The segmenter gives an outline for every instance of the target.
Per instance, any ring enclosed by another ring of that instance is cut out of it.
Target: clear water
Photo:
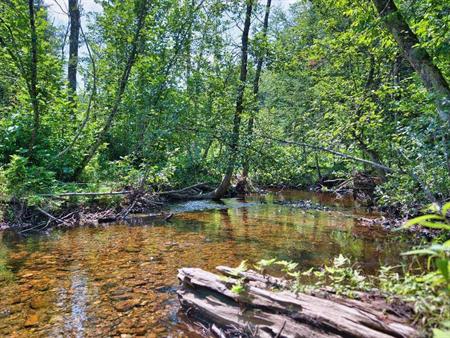
[[[136,225],[119,224],[63,230],[53,230],[47,234],[37,234],[22,238],[10,232],[0,233],[0,337],[98,337],[129,336],[162,337],[197,336],[179,310],[175,292],[177,285],[177,269],[187,266],[203,268],[212,271],[218,265],[237,266],[244,258],[251,263],[263,258],[276,258],[297,261],[304,269],[330,262],[335,255],[342,254],[358,262],[367,273],[373,273],[382,264],[398,264],[402,258],[398,255],[410,245],[398,235],[389,234],[380,229],[368,228],[359,224],[358,217],[377,217],[356,205],[350,200],[337,200],[329,195],[290,191],[260,196],[253,196],[246,200],[230,199],[220,203],[209,201],[197,201],[178,204],[169,207],[176,214],[170,222],[151,222],[141,218]],[[279,205],[273,201],[308,199],[330,207],[330,211],[304,210],[286,205]]]

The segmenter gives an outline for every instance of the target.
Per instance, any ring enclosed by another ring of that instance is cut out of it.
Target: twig
[[[48,217],[54,221],[55,221],[59,223],[66,224],[64,225],[70,226],[70,224],[61,219],[58,218],[54,216],[42,209],[38,207],[36,207],[37,210]]]
[[[40,222],[39,224],[33,227],[21,230],[20,232],[19,230],[19,233],[23,233],[34,230],[38,228],[42,225]],[[47,223],[51,222],[50,218],[49,221]]]
[[[286,323],[286,321],[284,321],[284,322],[278,333],[275,337],[275,338],[279,338],[281,335],[281,334],[285,327]]]

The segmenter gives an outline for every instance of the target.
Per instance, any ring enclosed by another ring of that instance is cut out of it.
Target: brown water
[[[397,236],[358,225],[357,217],[373,217],[347,200],[335,200],[326,195],[289,191],[284,193],[250,198],[247,202],[230,198],[223,205],[205,201],[185,203],[171,207],[177,214],[170,223],[145,223],[141,225],[114,225],[74,229],[65,231],[54,230],[47,234],[19,238],[9,233],[0,233],[0,337],[126,337],[135,336],[158,337],[196,336],[178,311],[178,302],[175,294],[177,269],[186,265],[211,270],[218,265],[236,266],[244,259],[254,262],[260,259],[275,257],[299,262],[304,268],[329,262],[335,255],[342,254],[360,263],[366,272],[374,272],[380,264],[399,264],[399,253],[409,246]],[[332,211],[309,211],[271,203],[275,199],[310,199],[332,207]]]

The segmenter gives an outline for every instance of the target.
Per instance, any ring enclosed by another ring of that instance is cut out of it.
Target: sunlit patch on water
[[[96,337],[129,335],[152,337],[186,335],[195,337],[178,312],[178,304],[175,291],[178,284],[176,276],[178,269],[185,266],[198,267],[213,271],[218,264],[236,266],[245,259],[252,263],[260,259],[273,257],[297,261],[304,269],[326,263],[340,253],[360,263],[367,272],[373,272],[382,264],[399,264],[399,253],[407,249],[408,244],[382,231],[359,226],[355,216],[371,217],[365,211],[346,200],[334,200],[328,196],[299,192],[284,192],[265,196],[253,196],[246,200],[230,199],[221,204],[209,201],[195,201],[172,206],[176,214],[170,223],[153,223],[146,226],[128,226],[123,224],[94,228],[79,228],[66,231],[54,230],[48,235],[36,235],[25,238],[18,238],[10,233],[0,233],[0,337]],[[272,203],[284,199],[309,199],[319,203],[333,206],[333,211],[303,210]]]
[[[170,206],[169,210],[174,213],[191,212],[197,211],[212,210],[222,210],[232,208],[236,208],[249,207],[259,203],[254,201],[250,202],[247,202],[240,199],[229,199],[224,201],[203,200],[189,201],[175,204]]]
[[[71,314],[69,319],[65,324],[67,330],[73,332],[76,338],[80,338],[84,336],[84,323],[87,318],[86,312],[87,302],[87,278],[75,270],[72,272],[71,281],[71,288],[72,292],[71,303]]]

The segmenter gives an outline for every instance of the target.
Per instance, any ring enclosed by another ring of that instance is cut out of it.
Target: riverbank
[[[1,208],[4,221],[0,223],[0,230],[13,229],[20,232],[37,231],[44,231],[54,227],[70,227],[102,224],[128,220],[137,215],[145,215],[149,218],[165,220],[172,218],[172,213],[167,210],[171,203],[184,200],[189,200],[189,196],[200,196],[214,188],[205,184],[198,184],[180,189],[169,189],[159,192],[153,191],[135,190],[128,188],[116,191],[100,192],[70,192],[51,195],[44,195],[33,198],[3,202]],[[367,207],[367,199],[360,201],[352,189],[348,188],[343,190],[341,180],[334,180],[332,184],[337,184],[341,187],[336,191],[328,188],[321,192],[317,185],[311,188],[317,191],[321,197],[314,202],[307,198],[279,199],[277,195],[287,195],[291,192],[301,191],[285,186],[257,188],[258,193],[248,193],[244,195],[238,195],[235,188],[229,190],[227,197],[238,196],[242,198],[256,196],[260,196],[259,201],[265,203],[263,196],[273,195],[270,199],[273,203],[306,210],[318,210],[327,211],[336,209],[334,205],[350,207],[357,207],[368,211],[371,217],[357,217],[358,222],[367,227],[380,227],[390,231],[399,229],[409,217],[417,216],[420,212],[419,206],[407,207],[398,205],[389,207],[378,207],[372,203]],[[408,231],[422,237],[429,238],[436,236],[440,232],[420,227],[412,227]]]

